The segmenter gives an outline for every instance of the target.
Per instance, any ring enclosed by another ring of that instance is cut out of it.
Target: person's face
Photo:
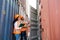
[[[20,17],[18,17],[18,20],[20,20]]]

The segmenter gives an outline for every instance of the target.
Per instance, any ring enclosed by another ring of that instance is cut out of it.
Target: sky
[[[36,0],[28,0],[30,5],[36,9]]]

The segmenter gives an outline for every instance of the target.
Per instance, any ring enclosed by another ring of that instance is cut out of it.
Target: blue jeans
[[[19,40],[20,34],[15,34],[16,40]]]

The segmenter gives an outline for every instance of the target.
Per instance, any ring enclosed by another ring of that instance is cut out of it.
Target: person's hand
[[[22,28],[21,26],[20,29]]]
[[[27,27],[26,23],[23,27]]]

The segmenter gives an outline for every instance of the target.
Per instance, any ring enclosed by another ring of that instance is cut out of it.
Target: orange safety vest
[[[21,33],[20,29],[14,29],[13,34],[21,34]]]
[[[21,34],[21,32],[23,32],[23,31],[27,31],[28,28],[27,27],[25,27],[25,25],[24,25],[24,27],[22,27],[21,29],[18,29],[18,30],[14,29],[13,34]],[[25,24],[25,23],[24,23]]]
[[[21,30],[21,32],[26,31],[27,31],[27,27],[22,27]]]

